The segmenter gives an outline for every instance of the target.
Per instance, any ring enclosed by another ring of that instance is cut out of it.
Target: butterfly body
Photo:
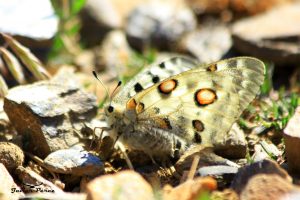
[[[117,94],[105,110],[112,137],[119,138],[120,141],[129,148],[141,150],[152,156],[165,158],[169,156],[176,157],[180,155],[190,146],[194,144],[201,144],[210,146],[216,144],[221,141],[245,108],[253,99],[258,92],[264,77],[264,64],[257,59],[248,57],[237,57],[206,65],[200,66],[192,60],[184,58],[174,58],[157,65],[147,68],[138,74],[135,78],[125,85],[123,89]]]

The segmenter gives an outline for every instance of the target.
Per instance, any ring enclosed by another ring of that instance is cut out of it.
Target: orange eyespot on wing
[[[136,106],[136,110],[137,114],[141,113],[144,109],[145,105],[141,102],[139,102]]]
[[[195,100],[198,105],[207,105],[212,103],[217,99],[217,95],[216,95],[215,91],[214,91],[211,89],[202,89],[198,90],[195,94]]]
[[[157,124],[158,122],[159,128],[164,129],[172,129],[171,123],[170,122],[168,118],[156,118],[155,121]]]
[[[199,120],[193,120],[192,122],[193,126],[196,131],[201,132],[204,130],[204,126],[202,122]]]
[[[168,94],[172,92],[177,86],[177,81],[175,79],[171,79],[166,81],[165,81],[161,83],[158,87],[159,91],[164,94]]]
[[[126,105],[126,109],[129,110],[134,110],[136,108],[137,104],[134,98],[133,98],[129,100]]]

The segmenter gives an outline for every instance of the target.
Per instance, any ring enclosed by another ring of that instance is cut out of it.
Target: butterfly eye
[[[112,113],[114,111],[114,107],[110,105],[107,110],[108,110],[109,113]]]
[[[216,63],[211,65],[207,68],[207,71],[209,71],[213,72],[217,70],[218,68]]]
[[[215,91],[214,91],[210,89],[202,89],[198,90],[195,94],[195,101],[196,101],[198,105],[207,105],[213,103],[217,98]]]

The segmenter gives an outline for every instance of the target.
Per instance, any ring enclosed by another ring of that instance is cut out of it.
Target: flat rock
[[[221,14],[221,16],[226,22],[226,18],[230,17],[231,16],[226,17],[226,15],[235,15],[239,16],[252,15],[263,12],[281,4],[286,3],[292,1],[290,0],[245,0],[241,1],[229,0],[186,0],[189,6],[198,14]],[[227,12],[232,12],[231,14]]]
[[[20,187],[16,184],[10,174],[2,163],[0,163],[0,180],[1,184],[0,191],[0,199],[3,200],[18,200],[19,198],[24,196],[24,194]]]
[[[261,174],[264,175],[276,175],[284,179],[288,182],[292,183],[292,179],[285,170],[280,167],[276,162],[269,160],[261,160],[263,161],[256,162],[245,166],[241,168],[240,168],[233,181],[231,187],[239,194],[243,191],[246,186],[248,182],[253,176]]]
[[[86,194],[84,193],[64,192],[63,194],[49,193],[43,193],[39,192],[41,193],[34,193],[28,194],[26,195],[26,199],[39,199],[56,200],[86,200]]]
[[[195,156],[199,156],[199,159],[198,168],[200,167],[216,165],[223,165],[235,167],[239,167],[240,166],[231,161],[215,154],[212,148],[204,148],[200,146],[194,146],[187,150],[180,158],[176,163],[175,166],[176,171],[182,174],[183,174],[184,171],[189,171],[194,159],[195,159]]]
[[[258,174],[260,175],[256,175],[250,179],[246,186],[242,191],[240,195],[240,199],[243,200],[257,200],[264,199],[281,200],[285,199],[288,195],[298,192],[299,194],[300,190],[300,187],[298,187],[294,185],[289,181],[283,178],[278,175],[272,174]],[[288,198],[290,199],[294,199],[296,200],[298,198]]]
[[[51,44],[50,40],[54,37],[58,29],[59,20],[55,13],[50,0],[41,1],[29,0],[25,2],[16,0],[11,0],[9,4],[7,2],[3,1],[0,2],[0,18],[5,19],[0,21],[0,31],[12,35],[18,36],[17,40],[26,46],[31,48],[36,47],[42,48],[47,47],[49,48]]]
[[[175,40],[176,41],[184,34],[195,29],[196,27],[196,19],[194,15],[190,9],[182,3],[177,4],[176,2],[166,1],[151,1],[153,2],[145,3],[140,5],[129,14],[126,26],[126,31],[130,45],[138,49],[142,49],[150,45],[153,45],[158,48],[166,49],[174,45]]]
[[[128,171],[124,171],[111,175],[101,176],[95,179],[88,183],[87,188],[87,200],[109,199],[130,200],[141,200],[139,199],[148,200],[154,200],[154,195],[151,187],[142,177],[142,176],[135,172],[127,170]]]
[[[93,176],[98,175],[103,172],[103,168],[104,168],[103,164],[100,159],[96,156],[82,149],[78,148],[69,148],[71,149],[66,149],[60,150],[53,152],[47,156],[44,160],[44,163],[49,170],[53,172],[65,174],[70,174],[78,176],[88,175]]]
[[[300,19],[300,5],[299,1],[294,3],[275,8],[263,14],[236,22],[232,28],[232,33],[234,45],[235,48],[244,54],[253,56],[272,61],[279,64],[298,64],[300,61],[300,49],[299,44],[300,26],[298,26]],[[277,19],[280,15],[280,20]]]
[[[210,199],[223,200],[239,200],[239,197],[236,192],[231,189],[226,189],[222,191],[213,191],[210,197]]]
[[[10,120],[19,134],[23,135],[26,140],[24,143],[24,148],[43,158],[52,152],[61,149],[66,149],[80,142],[80,138],[78,134],[84,126],[84,124],[92,120],[92,118],[96,116],[97,110],[96,98],[95,96],[80,89],[76,80],[66,80],[72,77],[67,74],[65,74],[64,78],[57,77],[52,80],[39,82],[29,85],[19,86],[11,89],[6,96],[4,102],[4,109]]]
[[[297,107],[297,108],[293,116],[289,121],[283,133],[285,145],[285,150],[287,158],[288,166],[289,170],[290,170],[294,172],[300,173],[300,160],[298,148],[300,145],[300,107]]]
[[[215,24],[217,25],[211,25],[201,26],[201,28],[186,34],[179,43],[178,47],[179,51],[185,52],[190,54],[197,58],[201,63],[209,63],[220,60],[223,56],[227,54],[232,45],[231,37],[229,29],[225,25],[221,25]]]
[[[16,170],[16,172],[20,181],[22,182],[22,188],[26,193],[43,192],[50,193],[63,194],[64,192],[59,188],[51,182],[47,180],[35,172],[29,169],[30,168],[25,168],[21,166],[19,166]]]
[[[238,123],[234,123],[231,129],[222,140],[221,140],[214,144],[214,150],[217,155],[228,158],[236,159],[245,157],[247,153],[247,142],[245,138],[245,135],[243,131],[237,124]]]
[[[15,170],[18,166],[22,166],[22,165],[24,161],[24,154],[20,147],[12,143],[8,142],[0,142],[0,163],[4,164],[7,169],[11,172]]]
[[[217,184],[215,180],[213,178],[209,177],[202,178],[199,177],[193,180],[189,180],[185,182],[174,188],[170,186],[164,187],[163,194],[163,199],[166,200],[173,200],[177,199],[184,200],[194,200],[204,195],[208,192],[210,192],[217,189]]]
[[[196,173],[203,177],[207,176],[215,178],[216,181],[217,179],[218,184],[218,188],[224,188],[230,184],[233,179],[235,175],[238,171],[238,167],[236,167],[225,165],[215,165],[217,166],[212,166],[200,167]]]

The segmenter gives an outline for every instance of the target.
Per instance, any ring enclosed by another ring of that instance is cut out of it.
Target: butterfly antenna
[[[111,100],[114,96],[117,89],[121,86],[122,82],[120,80],[117,85],[114,89],[112,93],[111,94],[110,98]]]
[[[107,97],[111,98],[110,97],[108,89],[104,84],[101,79],[99,79],[96,72],[95,71],[91,72],[93,73],[94,77],[98,80],[105,90],[106,96],[104,99],[105,101]]]

